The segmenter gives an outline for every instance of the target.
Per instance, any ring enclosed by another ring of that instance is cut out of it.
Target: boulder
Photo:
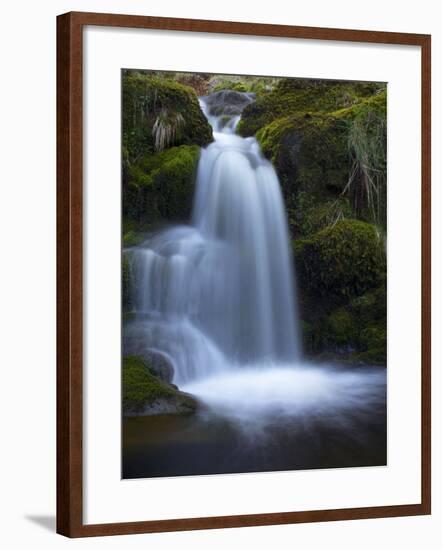
[[[161,351],[155,350],[146,346],[144,333],[141,327],[138,331],[135,326],[134,328],[125,331],[125,335],[123,337],[123,356],[137,356],[144,360],[149,365],[149,369],[161,380],[168,383],[171,383],[174,375],[174,369],[171,360],[163,353]]]
[[[178,415],[195,413],[199,404],[191,395],[180,391],[174,386],[158,378],[155,374],[150,364],[142,357],[132,355],[123,358],[123,374],[122,379],[123,393],[123,416],[140,416],[174,414]]]
[[[255,95],[254,93],[248,93],[231,90],[221,90],[204,97],[205,101],[209,108],[209,114],[211,115],[218,116],[223,114],[228,115],[237,115],[241,114],[245,107],[254,101]]]

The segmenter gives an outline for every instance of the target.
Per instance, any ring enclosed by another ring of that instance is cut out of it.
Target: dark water
[[[352,400],[351,404],[338,412],[333,409],[328,412],[321,409],[319,414],[309,409],[308,414],[282,415],[276,414],[262,422],[257,418],[244,424],[237,419],[225,417],[209,408],[195,415],[180,417],[174,416],[138,417],[124,418],[122,427],[123,443],[122,469],[123,478],[138,478],[267,471],[374,466],[382,466],[387,464],[386,423],[386,404],[385,385],[377,389],[377,397],[368,404]]]

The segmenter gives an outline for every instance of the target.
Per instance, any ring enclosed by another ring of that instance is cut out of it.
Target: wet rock
[[[209,114],[214,116],[225,115],[237,115],[241,114],[244,108],[252,102],[254,102],[255,94],[251,93],[247,93],[230,90],[222,90],[204,97],[205,102],[209,109]]]

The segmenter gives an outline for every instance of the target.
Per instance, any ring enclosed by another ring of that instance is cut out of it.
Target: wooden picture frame
[[[57,532],[68,537],[76,537],[252,526],[430,514],[431,507],[430,366],[430,167],[430,84],[431,36],[417,34],[259,24],[90,13],[71,12],[58,17],[57,24],[57,490]],[[421,500],[419,504],[240,515],[97,524],[83,524],[83,267],[83,76],[83,30],[86,25],[105,27],[119,27],[212,33],[380,44],[410,45],[421,47],[421,125],[422,130],[421,153],[422,225],[422,379]]]

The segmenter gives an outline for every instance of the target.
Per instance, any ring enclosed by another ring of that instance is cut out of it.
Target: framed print
[[[430,36],[424,35],[74,12],[58,16],[57,26],[57,532],[74,537],[430,514]]]

